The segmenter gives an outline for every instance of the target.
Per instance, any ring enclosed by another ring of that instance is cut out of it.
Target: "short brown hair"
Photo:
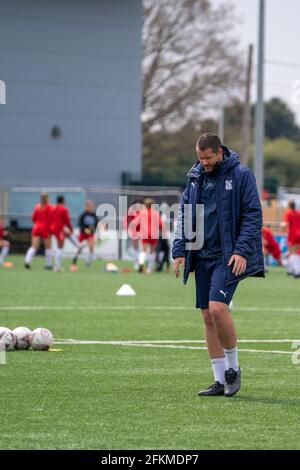
[[[150,198],[145,198],[143,202],[143,203],[146,207],[147,209],[152,207],[150,206],[156,203],[156,201],[154,199]]]
[[[201,135],[197,142],[197,148],[202,151],[209,149],[212,149],[214,153],[217,153],[218,151],[222,146],[220,138],[216,135],[214,134],[206,133],[202,135]]]
[[[49,201],[49,197],[48,193],[44,192],[42,194],[41,192],[40,198],[41,204],[47,204]]]
[[[290,209],[295,210],[296,209],[296,205],[295,201],[289,201],[289,204],[288,205]]]

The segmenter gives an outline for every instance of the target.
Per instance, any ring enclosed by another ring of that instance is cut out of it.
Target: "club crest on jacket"
[[[232,180],[226,180],[225,183],[225,189],[227,190],[231,190],[233,189],[232,184]]]

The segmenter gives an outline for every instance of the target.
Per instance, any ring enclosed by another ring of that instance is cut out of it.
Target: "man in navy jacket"
[[[200,308],[204,319],[206,340],[215,380],[214,384],[199,392],[199,396],[214,396],[218,395],[233,396],[241,387],[241,373],[238,361],[237,342],[235,327],[229,311],[229,306],[239,281],[250,276],[264,277],[264,263],[261,238],[262,218],[262,210],[254,176],[249,169],[240,165],[238,154],[223,146],[218,136],[211,134],[204,134],[198,140],[196,150],[199,161],[194,165],[188,174],[187,185],[183,195],[178,215],[177,226],[172,252],[176,277],[178,278],[180,266],[184,268],[183,280],[186,284],[190,272],[195,272],[196,288],[196,308]],[[201,218],[203,223],[199,224]]]

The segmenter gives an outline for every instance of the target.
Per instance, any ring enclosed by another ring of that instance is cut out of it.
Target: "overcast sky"
[[[297,64],[299,67],[294,67],[282,65],[278,65],[266,63],[265,68],[265,95],[266,99],[277,95],[286,101],[296,114],[298,123],[300,124],[300,104],[293,103],[293,96],[292,85],[296,80],[300,80],[300,1],[298,0],[265,0],[266,8],[266,15],[265,56],[266,60]],[[235,7],[236,14],[240,20],[236,31],[240,34],[241,41],[245,46],[245,55],[248,44],[253,43],[255,48],[254,55],[256,65],[258,32],[258,14],[259,0],[230,0]],[[254,81],[252,92],[253,100],[256,96],[256,84]],[[212,0],[213,5],[227,0]],[[254,74],[257,72],[254,68]]]

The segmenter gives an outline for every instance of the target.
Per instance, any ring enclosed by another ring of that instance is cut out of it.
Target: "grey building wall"
[[[0,105],[0,185],[104,185],[119,184],[121,171],[141,172],[141,138],[140,119],[141,97],[141,44],[142,0],[0,0],[0,79],[6,82],[6,105]],[[50,134],[52,127],[59,126],[62,132],[60,139],[53,139]]]

